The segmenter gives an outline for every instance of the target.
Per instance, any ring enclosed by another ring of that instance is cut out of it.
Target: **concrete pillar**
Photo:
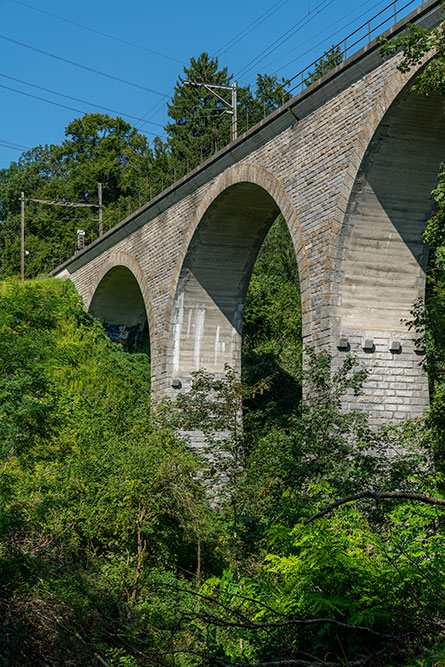
[[[279,209],[273,198],[260,186],[246,182],[230,186],[216,198],[205,213],[193,237],[184,260],[177,287],[170,326],[168,356],[167,360],[168,376],[176,386],[167,390],[172,396],[178,388],[184,390],[190,385],[191,372],[204,369],[217,375],[223,374],[226,363],[239,373],[241,368],[241,336],[243,315],[246,295],[251,274],[258,251],[271,225],[279,213]]]
[[[433,210],[431,191],[435,186],[445,144],[445,127],[442,101],[434,97],[421,97],[408,89],[393,105],[382,121],[366,152],[352,189],[342,230],[334,274],[331,331],[331,348],[335,356],[335,364],[339,365],[346,354],[353,352],[370,371],[364,397],[350,397],[348,406],[365,408],[374,423],[394,422],[421,414],[429,403],[428,380],[422,366],[423,354],[415,345],[416,334],[408,329],[407,322],[413,319],[411,312],[415,303],[424,297],[428,252],[422,238],[426,222]]]

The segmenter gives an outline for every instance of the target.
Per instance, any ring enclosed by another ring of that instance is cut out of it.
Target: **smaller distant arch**
[[[116,335],[119,328],[125,327],[124,336],[130,331],[130,335],[138,342],[146,335],[150,341],[151,356],[153,357],[153,348],[151,339],[153,327],[153,315],[151,301],[145,277],[139,264],[132,256],[127,253],[120,251],[111,254],[101,265],[100,269],[94,275],[94,279],[84,301],[86,310],[94,317],[103,323],[112,335]]]

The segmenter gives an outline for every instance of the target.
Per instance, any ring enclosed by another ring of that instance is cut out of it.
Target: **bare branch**
[[[250,663],[246,664],[246,667],[288,667],[286,666],[295,667],[316,667],[319,665],[323,665],[323,667],[338,667],[339,663],[320,661],[315,662],[296,659],[283,658],[282,660],[278,660],[270,662]],[[355,665],[362,665],[364,662],[356,662],[352,663],[349,663],[350,666]]]
[[[432,497],[426,495],[400,491],[384,492],[363,491],[340,499],[330,504],[323,509],[306,520],[304,525],[307,525],[313,521],[324,516],[337,507],[363,498],[367,498],[376,500],[385,499],[402,499],[411,500],[435,506],[440,506],[445,507],[445,499]]]
[[[296,618],[290,618],[280,621],[273,621],[261,623],[256,623],[250,620],[244,621],[230,621],[225,618],[216,616],[203,612],[199,613],[195,612],[184,612],[183,617],[191,618],[195,619],[198,618],[210,624],[221,627],[235,627],[253,631],[266,630],[285,627],[290,627],[300,625],[313,625],[322,623],[331,624],[346,630],[364,632],[368,633],[376,637],[394,640],[398,639],[394,636],[378,632],[365,626],[355,625],[351,625],[332,618],[310,618],[306,619]]]

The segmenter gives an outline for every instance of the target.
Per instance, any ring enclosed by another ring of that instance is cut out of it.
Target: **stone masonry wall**
[[[412,261],[402,267],[405,294],[422,296],[424,260],[412,254],[411,242],[417,247],[431,206],[428,193],[434,186],[437,152],[433,148],[422,153],[422,168],[428,171],[417,194],[425,199],[416,216],[410,218],[409,239],[400,230],[396,245],[392,242],[395,222],[387,211],[384,226],[382,214],[371,210],[360,186],[379,160],[386,142],[393,141],[391,150],[409,154],[402,131],[394,140],[390,136],[409,96],[406,91],[413,75],[403,75],[397,70],[398,56],[386,61],[375,56],[376,64],[369,72],[359,60],[348,81],[336,84],[335,76],[327,80],[331,91],[317,103],[315,90],[312,98],[297,99],[292,107],[296,119],[272,138],[260,130],[250,140],[251,150],[237,160],[235,147],[227,150],[207,168],[203,166],[191,182],[189,193],[163,210],[160,202],[156,204],[160,211],[144,224],[150,203],[132,218],[139,227],[98,254],[92,251],[66,265],[60,275],[71,278],[88,306],[101,279],[112,266],[123,264],[132,270],[141,288],[147,310],[152,352],[152,386],[155,399],[172,391],[172,359],[175,340],[173,323],[175,298],[179,279],[193,238],[206,212],[219,195],[236,183],[251,182],[264,189],[274,200],[286,219],[295,247],[302,289],[303,337],[305,344],[330,349],[337,365],[348,351],[355,352],[371,371],[365,393],[355,405],[371,411],[374,419],[392,421],[421,413],[428,403],[427,379],[419,363],[421,359],[414,349],[413,336],[404,326],[394,326],[394,316],[386,324],[382,315],[363,318],[358,307],[366,310],[370,283],[372,292],[372,265],[365,282],[353,252],[354,230],[380,226],[380,238],[369,241],[369,256],[380,258],[375,265],[391,281],[391,271],[397,273],[397,257],[402,264],[410,254]],[[411,303],[399,303],[396,294],[390,304],[397,304],[397,319],[408,319]],[[373,351],[362,350],[364,338],[373,338]],[[401,341],[400,352],[389,352],[392,340]],[[374,192],[376,202],[380,201],[380,184],[386,179],[378,179]],[[391,262],[385,263],[385,242],[390,249]],[[347,347],[339,350],[339,340],[347,337]],[[375,274],[376,302],[381,287]],[[442,148],[444,135],[439,132],[436,141]],[[396,207],[399,213],[404,210],[404,202],[400,200]],[[395,178],[393,195],[400,198]],[[430,105],[424,113],[436,116]],[[421,127],[426,118],[419,117],[417,127]],[[361,205],[363,215],[358,219],[356,213]],[[413,142],[412,151],[418,150],[418,142]],[[415,158],[409,168],[416,169]]]

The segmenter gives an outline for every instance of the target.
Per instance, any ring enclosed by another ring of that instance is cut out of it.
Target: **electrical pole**
[[[25,255],[24,244],[25,205],[25,201],[43,205],[73,208],[95,208],[99,210],[99,236],[102,236],[103,230],[103,214],[102,191],[102,184],[98,183],[98,204],[92,204],[80,202],[72,202],[64,199],[60,200],[48,200],[36,198],[25,198],[24,192],[21,192],[20,203],[21,201],[21,281],[24,282],[24,259]],[[85,245],[85,230],[78,230],[78,250],[84,249]],[[93,222],[97,222],[96,218]]]
[[[232,141],[235,141],[238,135],[237,116],[237,82],[235,81],[232,85],[232,138],[231,136]]]
[[[25,214],[25,198],[24,193],[22,190],[20,199],[21,203],[21,282],[24,282],[24,253],[25,255],[24,246],[24,242],[25,232],[24,228]]]
[[[103,232],[103,212],[102,191],[102,183],[98,183],[98,192],[99,214],[99,236],[102,236]]]
[[[233,82],[231,86],[216,85],[193,81],[188,80],[184,82],[184,85],[190,85],[196,87],[203,87],[221,102],[229,108],[221,113],[226,113],[232,116],[231,129],[231,141],[234,141],[238,137],[237,124],[237,81]],[[230,90],[232,95],[230,103],[218,94],[214,89]]]

